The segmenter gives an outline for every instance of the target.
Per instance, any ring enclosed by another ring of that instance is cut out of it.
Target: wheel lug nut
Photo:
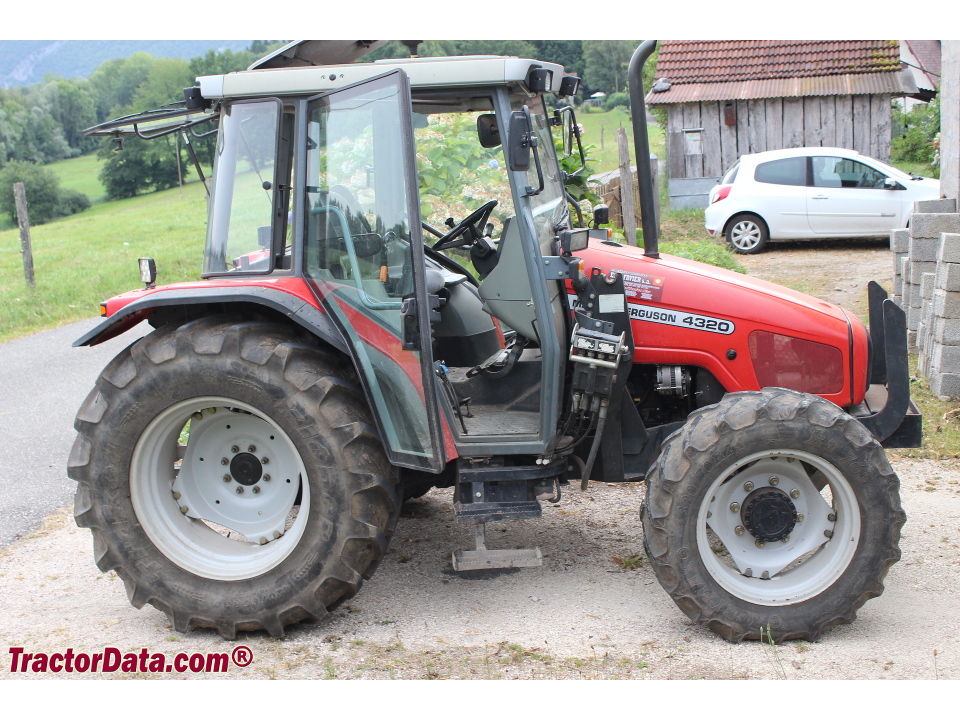
[[[790,540],[790,536],[785,536],[785,537],[781,539],[781,542],[785,544],[789,542]]]
[[[229,483],[231,480],[232,479],[230,475],[229,474],[225,474],[223,477],[223,481]]]
[[[274,539],[277,539],[281,537],[281,533],[280,532],[275,530],[273,533]]]
[[[189,508],[186,506],[180,506],[179,508],[181,512],[181,513],[185,514],[188,512]]]
[[[260,490],[260,488],[259,486],[255,486],[252,488],[252,492],[255,494],[259,494]]]
[[[802,513],[798,513],[796,517],[796,522],[799,523],[803,522],[804,518],[804,516]]]
[[[248,452],[253,453],[257,452],[256,451],[256,446],[251,444],[252,445],[248,446]]]
[[[832,538],[834,534],[832,530],[824,530],[824,536],[828,538]]]
[[[790,493],[790,497],[793,499],[798,499],[800,495],[800,493],[798,489],[792,489]]]
[[[238,453],[239,453],[240,450],[238,446],[237,445],[233,445],[231,448],[231,452],[235,454]]]
[[[762,540],[757,539],[755,545],[756,543],[756,547],[761,548],[765,547],[765,542]]]
[[[761,575],[761,579],[768,580],[769,578],[769,571],[764,570]]]
[[[269,463],[269,458],[267,457],[262,457],[261,459],[261,463],[264,465]]]
[[[213,408],[208,408],[207,411],[210,414],[215,414],[217,411],[216,407],[211,407]]]
[[[174,499],[178,499],[181,497],[181,493],[179,492],[173,492],[173,495]]]
[[[749,492],[753,490],[754,488],[754,483],[748,481],[744,483],[743,487],[744,491]]]
[[[242,494],[244,493],[244,489],[243,486],[238,486],[236,489],[236,493],[238,494]]]
[[[223,465],[225,466],[229,464],[229,459],[225,457],[224,456],[221,460],[221,465]]]
[[[739,503],[735,502],[732,502],[730,506],[730,511],[735,513],[739,511],[740,507]]]
[[[271,476],[269,474],[265,474],[264,476],[263,474],[263,479],[265,482],[269,482],[271,480]]]
[[[751,568],[747,568],[744,572],[743,575],[746,577],[752,577],[753,573]]]
[[[712,517],[712,513],[713,512],[709,511],[707,513],[707,519],[711,518]]]
[[[742,526],[736,526],[734,530],[734,531],[737,536],[741,536],[744,534],[745,530]]]
[[[268,541],[266,537],[260,537],[259,540],[259,544],[263,545],[267,543]]]
[[[769,483],[771,486],[775,486],[779,484],[779,479],[777,476],[773,476],[769,478]]]
[[[193,418],[197,420],[201,420],[203,416],[201,412],[197,412],[193,414]]]
[[[832,513],[828,514],[827,518],[829,522],[835,522],[837,518],[836,514]]]

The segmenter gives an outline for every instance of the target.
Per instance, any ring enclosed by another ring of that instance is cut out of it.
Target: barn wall
[[[735,112],[735,125],[724,124],[724,102],[685,103],[667,106],[667,122],[666,137],[668,178],[676,179],[721,176],[743,154],[803,146],[848,148],[889,163],[891,122],[890,94],[868,96],[859,95],[743,100],[732,101]],[[684,130],[702,128],[700,154],[689,154],[691,145],[684,136]]]

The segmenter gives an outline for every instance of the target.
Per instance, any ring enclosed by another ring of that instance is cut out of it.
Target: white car
[[[852,150],[822,147],[804,147],[743,155],[710,192],[709,205],[705,211],[705,227],[712,237],[724,236],[736,252],[746,254],[759,253],[769,240],[861,237],[886,237],[892,229],[907,227],[915,201],[939,198],[940,180],[913,176]]]

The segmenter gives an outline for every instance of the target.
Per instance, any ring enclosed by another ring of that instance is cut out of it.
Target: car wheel
[[[740,254],[753,254],[761,252],[764,248],[769,238],[769,231],[763,220],[754,215],[740,215],[733,218],[728,225],[726,231],[726,237],[733,250]]]

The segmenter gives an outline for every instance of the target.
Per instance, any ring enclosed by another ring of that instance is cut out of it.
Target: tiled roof
[[[919,62],[921,70],[930,75],[930,79],[934,82],[939,81],[939,77],[941,70],[941,44],[939,40],[908,40],[904,41],[909,49]]]
[[[818,41],[796,40],[738,40],[704,41],[678,40],[674,41],[661,41],[655,77],[669,79],[672,84],[747,81],[848,74],[896,72],[901,69],[899,40],[836,40]]]
[[[905,77],[900,59],[900,42],[896,40],[767,40],[681,41],[661,41],[655,77],[669,81],[669,89],[664,92],[650,92],[645,100],[652,105],[684,102],[855,94],[907,94],[918,91],[911,77]]]

